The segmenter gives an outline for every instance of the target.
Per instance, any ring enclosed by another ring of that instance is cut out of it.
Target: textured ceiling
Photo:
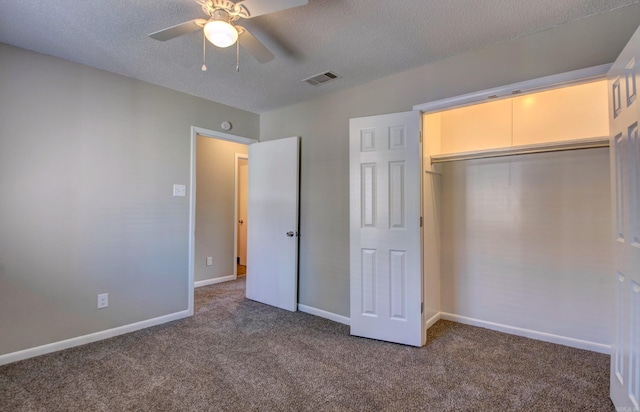
[[[241,72],[235,73],[235,47],[218,49],[209,44],[207,48],[207,71],[202,73],[202,32],[197,32],[165,42],[159,42],[149,38],[148,33],[205,15],[193,0],[0,0],[0,42],[59,57],[258,113],[304,101],[343,88],[353,86],[495,43],[543,30],[571,21],[635,3],[640,0],[413,0],[391,1],[351,0],[310,0],[308,5],[240,22],[276,55],[273,61],[262,65],[241,50]],[[343,78],[317,88],[300,81],[304,78],[331,69]]]

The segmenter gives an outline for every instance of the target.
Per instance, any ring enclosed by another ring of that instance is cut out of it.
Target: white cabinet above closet
[[[607,84],[605,80],[591,82],[508,98],[424,115],[423,124],[426,154],[436,161],[449,155],[500,150],[521,147],[549,146],[558,142],[578,142],[603,141],[608,134]]]

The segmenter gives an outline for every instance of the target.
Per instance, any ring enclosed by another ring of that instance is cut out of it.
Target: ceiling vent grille
[[[317,86],[323,84],[339,78],[341,77],[331,71],[327,71],[322,73],[314,75],[310,77],[302,80],[305,82],[314,86]]]

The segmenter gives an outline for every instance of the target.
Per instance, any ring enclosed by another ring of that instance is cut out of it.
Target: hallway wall
[[[196,143],[196,222],[194,276],[195,282],[233,275],[233,268],[235,264],[234,247],[234,240],[235,220],[234,216],[235,176],[235,153],[248,154],[248,145],[201,136],[197,136]],[[206,266],[206,257],[212,257],[213,265]]]

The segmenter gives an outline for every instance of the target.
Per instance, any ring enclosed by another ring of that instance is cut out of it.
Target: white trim
[[[11,353],[0,355],[0,365],[8,364],[14,362],[82,345],[102,340],[165,323],[185,318],[193,314],[188,310],[182,311],[126,325],[93,333],[56,342]]]
[[[238,242],[238,200],[239,194],[238,187],[239,183],[238,178],[238,169],[239,165],[238,163],[239,159],[249,159],[248,154],[235,153],[234,166],[234,233],[234,243],[233,266],[233,273],[234,279],[237,278],[237,274]],[[246,246],[245,249],[246,252]]]
[[[225,276],[221,277],[208,279],[206,280],[198,281],[194,282],[194,288],[198,288],[204,286],[230,281],[234,280],[237,278],[235,274],[233,275]]]
[[[606,76],[611,64],[602,65],[544,77],[467,94],[439,100],[413,106],[413,110],[418,110],[424,113],[434,112],[474,104],[485,101],[491,96],[493,100],[504,98],[513,97],[513,92],[517,90],[519,95],[529,93],[593,81]]]
[[[447,154],[443,154],[431,156],[431,164],[455,161],[497,157],[527,154],[549,152],[584,149],[595,148],[609,147],[609,136],[581,139],[553,142],[549,142],[492,149]]]
[[[482,320],[443,312],[439,313],[441,319],[484,328],[514,335],[567,346],[602,353],[607,355],[611,353],[611,345],[602,344],[563,336],[506,325]]]
[[[330,312],[319,309],[298,303],[297,307],[298,311],[299,311],[327,319],[346,325],[350,325],[350,318]]]
[[[258,142],[257,140],[194,126],[190,126],[190,171],[189,214],[189,230],[188,234],[189,244],[188,293],[188,311],[191,316],[194,312],[194,286],[195,244],[195,210],[196,188],[196,143],[198,135],[249,145]],[[234,263],[234,274],[236,267]]]
[[[425,330],[429,329],[432,326],[439,320],[441,319],[441,312],[439,312],[437,313],[426,321],[425,324]]]
[[[198,127],[192,125],[192,136],[194,134],[228,141],[250,145],[248,144],[258,143],[258,140],[241,136],[212,130]]]

